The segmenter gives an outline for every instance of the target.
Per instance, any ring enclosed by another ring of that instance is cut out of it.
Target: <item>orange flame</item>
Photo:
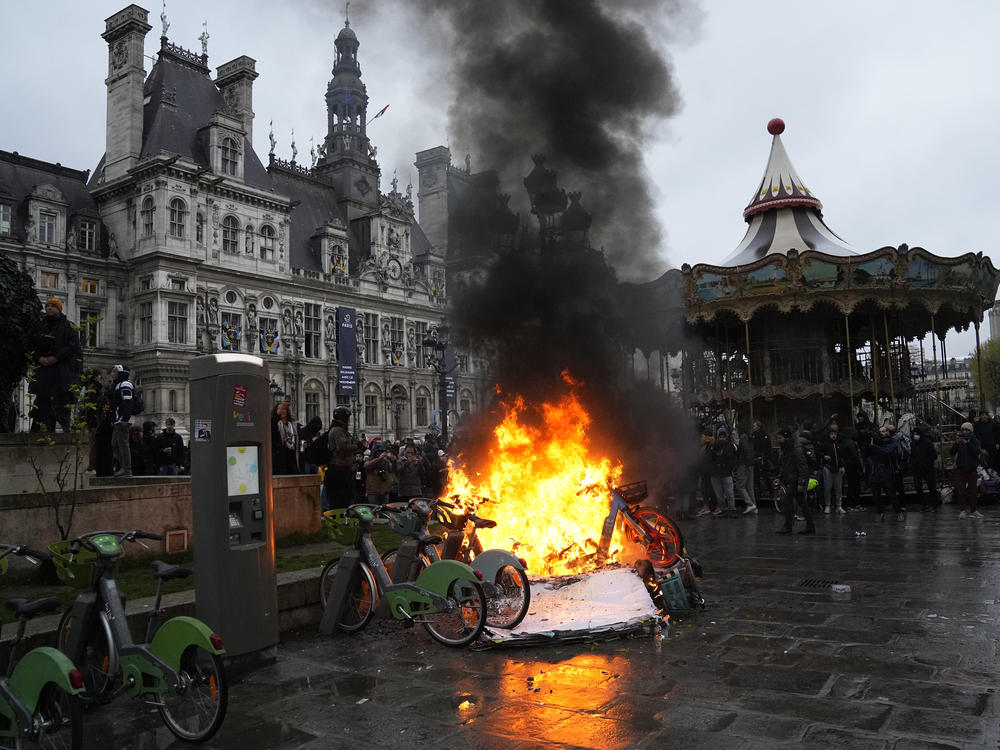
[[[544,403],[535,409],[541,418],[539,427],[525,424],[522,416],[530,410],[521,396],[516,397],[513,404],[501,402],[506,414],[493,431],[495,442],[489,450],[489,466],[480,474],[469,476],[457,460],[449,462],[449,479],[445,498],[456,498],[464,510],[471,512],[488,499],[480,514],[497,522],[496,528],[478,531],[484,548],[507,548],[526,560],[531,574],[558,575],[592,569],[604,521],[609,512],[610,488],[618,484],[623,466],[606,456],[595,456],[587,436],[592,420],[575,393],[578,384],[564,373],[570,391],[555,403]],[[611,549],[619,548],[618,530]]]

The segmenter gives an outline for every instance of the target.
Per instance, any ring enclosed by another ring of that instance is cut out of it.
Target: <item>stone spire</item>
[[[361,70],[358,60],[359,41],[347,18],[335,41],[335,60],[326,94],[328,118],[328,132],[319,153],[315,173],[336,187],[352,218],[377,206],[380,174],[373,147],[366,134],[368,97],[365,85],[361,80]]]

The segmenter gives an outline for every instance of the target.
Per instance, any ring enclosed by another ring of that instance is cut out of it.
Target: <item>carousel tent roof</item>
[[[747,265],[771,254],[786,254],[793,248],[800,252],[814,250],[836,256],[847,256],[861,254],[827,227],[822,218],[822,204],[804,184],[792,165],[780,137],[785,123],[777,117],[768,122],[768,131],[773,137],[770,155],[764,175],[752,199],[744,211],[744,217],[750,225],[741,243],[721,264],[725,266]]]

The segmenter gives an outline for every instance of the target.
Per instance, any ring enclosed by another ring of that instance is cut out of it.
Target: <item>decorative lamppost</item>
[[[282,386],[276,382],[273,376],[271,376],[269,384],[269,389],[274,403],[277,403],[283,399],[284,395]]]
[[[398,441],[402,441],[401,419],[402,410],[406,402],[406,397],[399,393],[395,393],[392,398],[393,410],[395,429],[395,439]]]
[[[448,442],[448,378],[455,368],[454,363],[448,361],[449,344],[447,338],[449,330],[443,321],[437,329],[432,329],[429,336],[423,340],[424,347],[434,352],[426,355],[430,365],[439,375],[439,406],[441,414],[441,443],[444,448]]]

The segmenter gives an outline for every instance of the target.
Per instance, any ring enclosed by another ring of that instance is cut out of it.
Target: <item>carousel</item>
[[[776,118],[767,124],[773,140],[765,174],[743,214],[749,228],[743,240],[721,265],[685,265],[646,286],[649,302],[683,299],[686,335],[674,373],[685,405],[706,417],[723,412],[748,424],[757,418],[768,424],[824,422],[836,412],[842,420],[864,408],[877,424],[910,412],[931,423],[954,420],[947,407],[947,333],[975,328],[978,351],[980,320],[994,302],[1000,277],[991,260],[980,253],[944,258],[919,247],[887,247],[864,253],[843,240],[824,223],[821,202],[794,170],[781,139],[784,123]],[[671,342],[648,341],[648,348],[676,352],[677,331],[659,330],[659,337]]]

